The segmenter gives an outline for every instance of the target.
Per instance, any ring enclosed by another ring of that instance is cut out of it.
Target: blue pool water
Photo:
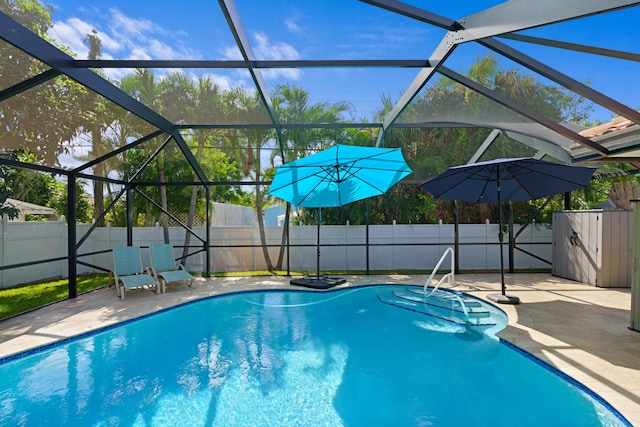
[[[493,334],[507,324],[502,310],[464,295],[443,299],[430,298],[428,306],[418,299],[421,287],[385,285],[324,292],[274,291],[230,294],[195,302],[24,355],[0,360],[0,426],[363,426],[622,426],[629,425],[617,412],[586,389],[496,338]]]

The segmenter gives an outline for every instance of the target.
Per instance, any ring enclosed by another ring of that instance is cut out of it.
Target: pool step
[[[472,298],[467,297],[462,294],[457,295],[460,297],[467,307],[482,307],[482,304],[478,301]],[[434,295],[442,299],[448,300],[457,301],[457,298],[450,292],[438,290]],[[417,295],[424,296],[424,292],[422,288],[406,288],[406,291]],[[427,292],[431,292],[430,288]]]
[[[464,315],[465,311],[461,304],[461,300],[465,305],[465,307],[470,318],[482,318],[491,316],[490,312],[482,308],[482,305],[477,301],[469,299],[465,299],[463,295],[459,296],[460,300],[454,296],[447,298],[443,298],[441,293],[425,298],[424,295],[420,295],[410,291],[401,291],[403,290],[393,292],[396,297],[407,300],[440,308],[446,310],[455,312]]]
[[[469,320],[467,322],[464,310],[455,296],[450,299],[439,299],[440,295],[437,297],[430,297],[425,299],[424,296],[412,291],[410,288],[402,288],[378,296],[379,300],[384,303],[430,316],[449,322],[460,325],[489,326],[495,325],[495,323],[490,321],[491,314],[487,311],[481,308],[482,306],[476,301],[469,301],[477,304],[481,307],[466,307]]]

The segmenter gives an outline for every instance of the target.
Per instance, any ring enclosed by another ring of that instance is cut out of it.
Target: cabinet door
[[[579,281],[583,281],[585,276],[583,267],[583,263],[585,259],[584,254],[584,231],[582,226],[583,222],[583,215],[575,212],[566,212],[566,227],[564,239],[566,240],[567,244],[565,259],[567,264],[568,278]]]
[[[553,213],[553,238],[552,271],[554,275],[575,280],[580,280],[581,274],[580,264],[583,258],[579,255],[578,245],[580,219],[574,213],[564,211]]]
[[[579,215],[582,217],[581,224],[581,234],[580,238],[581,258],[581,267],[582,275],[580,281],[588,284],[597,285],[602,265],[601,250],[602,234],[601,236],[602,224],[602,212],[586,212]]]
[[[600,232],[599,215],[595,213],[563,211],[554,213],[553,234],[553,262],[552,271],[554,275],[590,284],[596,284],[598,268],[597,262],[598,258]]]

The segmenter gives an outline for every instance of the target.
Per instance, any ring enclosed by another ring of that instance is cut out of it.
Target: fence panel
[[[454,225],[440,224],[402,224],[368,226],[368,253],[370,270],[417,270],[430,271],[440,258],[446,248],[454,244]],[[63,222],[2,222],[0,226],[0,255],[3,266],[67,255],[66,226]],[[210,271],[215,272],[246,271],[267,271],[258,226],[215,226],[210,228],[211,256]],[[327,271],[364,271],[367,267],[367,226],[340,225],[320,226],[320,269]],[[463,271],[499,270],[498,225],[486,223],[473,225],[460,225],[460,244],[459,267]],[[108,226],[95,229],[79,249],[80,260],[107,270],[112,270],[111,247],[126,245],[126,229]],[[290,271],[315,272],[317,267],[317,227],[313,225],[290,227]],[[67,277],[67,261],[56,262],[0,271],[0,284],[4,287],[55,277]],[[517,238],[517,246],[544,259],[551,260],[552,234],[550,226],[531,226]],[[133,229],[133,243],[144,248],[152,244],[164,242],[164,234],[161,226],[149,227],[137,227]],[[278,260],[283,228],[265,227],[268,249],[273,264]],[[515,269],[547,269],[550,265],[523,252],[515,251]],[[175,256],[181,256],[186,231],[179,227],[169,227],[170,242],[176,247]],[[205,271],[206,254],[201,252],[186,259],[186,269],[197,273]],[[203,242],[191,236],[189,254],[203,247]],[[79,239],[87,232],[89,225],[79,225],[77,233]],[[149,250],[142,250],[143,264],[149,265]],[[205,237],[205,227],[193,227],[198,236]],[[78,273],[84,273],[96,270],[79,264]],[[507,239],[505,234],[504,254],[506,263],[508,254]],[[286,251],[281,269],[287,269]]]

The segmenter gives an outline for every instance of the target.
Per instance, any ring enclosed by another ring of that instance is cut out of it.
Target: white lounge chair
[[[150,274],[146,273],[142,266],[140,250],[139,246],[122,246],[113,248],[114,268],[113,273],[115,280],[116,292],[119,297],[124,300],[125,289],[129,289],[143,287],[150,287],[154,289],[157,294],[160,290],[159,283]]]
[[[166,284],[172,282],[187,281],[191,287],[194,281],[194,277],[190,273],[186,271],[181,263],[176,263],[173,252],[173,246],[169,244],[150,245],[151,263],[151,272],[155,278],[161,285],[161,291],[166,293]]]

